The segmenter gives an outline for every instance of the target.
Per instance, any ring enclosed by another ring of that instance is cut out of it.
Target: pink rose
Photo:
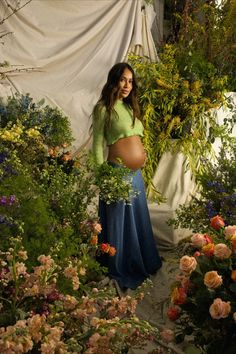
[[[225,259],[229,258],[232,252],[228,247],[228,246],[222,243],[218,243],[220,244],[215,245],[214,254],[217,258],[224,259]]]
[[[195,257],[191,257],[186,255],[180,259],[180,267],[179,265],[180,270],[181,270],[186,273],[190,273],[195,270],[197,265],[197,261],[196,261]]]
[[[204,234],[197,233],[195,234],[191,237],[192,246],[193,245],[195,247],[200,248],[207,244],[207,242]]]
[[[210,314],[213,319],[217,319],[229,317],[228,316],[231,310],[231,307],[230,302],[225,302],[220,299],[221,298],[216,298],[212,304],[209,309]]]
[[[231,238],[232,236],[236,236],[236,225],[230,225],[226,227],[225,226],[224,233],[226,237],[227,238]]]
[[[221,276],[216,272],[218,271],[210,271],[206,273],[205,274],[204,279],[204,283],[208,288],[213,289],[214,289],[222,285],[222,276]]]
[[[169,329],[165,329],[161,331],[160,334],[161,337],[164,342],[169,343],[174,340],[175,336],[173,330]]]

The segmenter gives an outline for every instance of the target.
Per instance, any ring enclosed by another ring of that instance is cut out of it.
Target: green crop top
[[[133,119],[132,110],[125,105],[122,100],[119,100],[115,103],[114,108],[118,115],[112,114],[111,117],[111,124],[108,126],[105,125],[106,119],[106,111],[105,107],[101,107],[99,114],[95,117],[93,117],[93,144],[92,148],[94,159],[97,164],[102,164],[104,161],[104,141],[108,145],[112,145],[121,138],[132,136],[136,135],[143,136],[143,126],[141,121],[136,118],[133,127]]]

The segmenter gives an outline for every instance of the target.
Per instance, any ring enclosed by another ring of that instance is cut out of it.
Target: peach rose
[[[233,313],[233,318],[236,323],[236,312]]]
[[[197,233],[195,234],[191,237],[192,246],[193,245],[195,247],[200,248],[207,244],[207,242],[204,234]]]
[[[220,299],[221,298],[216,298],[212,304],[209,309],[210,314],[213,319],[217,319],[229,317],[228,316],[231,310],[231,307],[230,302],[225,302]]]
[[[218,215],[214,216],[214,217],[210,219],[210,224],[213,229],[218,230],[225,226],[225,225],[224,221],[222,217]]]
[[[232,236],[236,236],[236,225],[230,225],[226,227],[225,226],[224,233],[226,237],[227,238],[231,238]]]
[[[210,257],[214,254],[214,250],[215,246],[213,243],[209,243],[207,244],[204,246],[203,246],[201,251],[207,256]]]
[[[220,244],[215,245],[214,254],[217,258],[224,259],[225,259],[229,258],[232,252],[228,247],[228,246],[222,243],[218,243]]]
[[[102,229],[102,227],[100,223],[96,222],[93,223],[93,228],[94,232],[98,234],[101,233]]]
[[[222,285],[222,276],[221,276],[216,272],[218,271],[210,271],[206,273],[205,274],[204,279],[204,283],[208,288],[213,289],[214,289]]]
[[[186,273],[190,273],[195,270],[197,265],[197,261],[196,261],[195,257],[191,257],[186,255],[180,259],[180,267],[179,265],[180,270],[181,270]]]

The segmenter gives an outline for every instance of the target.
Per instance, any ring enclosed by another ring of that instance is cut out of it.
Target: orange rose
[[[205,274],[204,279],[204,283],[208,288],[213,289],[214,289],[222,285],[222,276],[221,276],[216,272],[218,271],[210,271],[206,273]]]
[[[232,270],[231,274],[231,278],[235,283],[236,281],[236,270]]]
[[[220,299],[221,298],[216,298],[212,304],[209,309],[210,314],[213,319],[217,319],[229,317],[228,316],[231,310],[231,307],[230,302],[225,302]]]
[[[177,288],[177,287],[172,291],[171,298],[171,302],[176,305],[180,305],[185,303],[187,298],[187,295],[184,289],[184,288],[181,287]]]
[[[111,246],[110,246],[109,250],[109,254],[110,256],[114,256],[116,254],[116,250],[115,247]]]
[[[214,216],[214,217],[210,219],[210,224],[213,229],[218,230],[223,227],[225,226],[225,225],[224,221],[222,217],[218,215]]]
[[[207,256],[210,257],[214,254],[214,250],[215,246],[213,243],[208,243],[207,245],[203,246],[201,251]]]

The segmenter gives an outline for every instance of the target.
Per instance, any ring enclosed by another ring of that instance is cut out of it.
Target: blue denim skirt
[[[141,172],[141,170],[137,170],[133,175],[132,182],[134,191],[139,191],[138,195],[132,198],[131,203],[126,203],[122,201],[107,204],[103,201],[99,199],[99,216],[102,227],[102,231],[99,237],[99,243],[108,243],[116,248],[116,254],[112,257],[106,254],[99,257],[99,262],[108,268],[108,276],[117,281],[121,289],[127,288],[134,289],[141,285],[143,281],[158,270],[163,265],[157,249],[154,239],[146,197],[145,189]],[[112,164],[116,168],[121,166]]]

